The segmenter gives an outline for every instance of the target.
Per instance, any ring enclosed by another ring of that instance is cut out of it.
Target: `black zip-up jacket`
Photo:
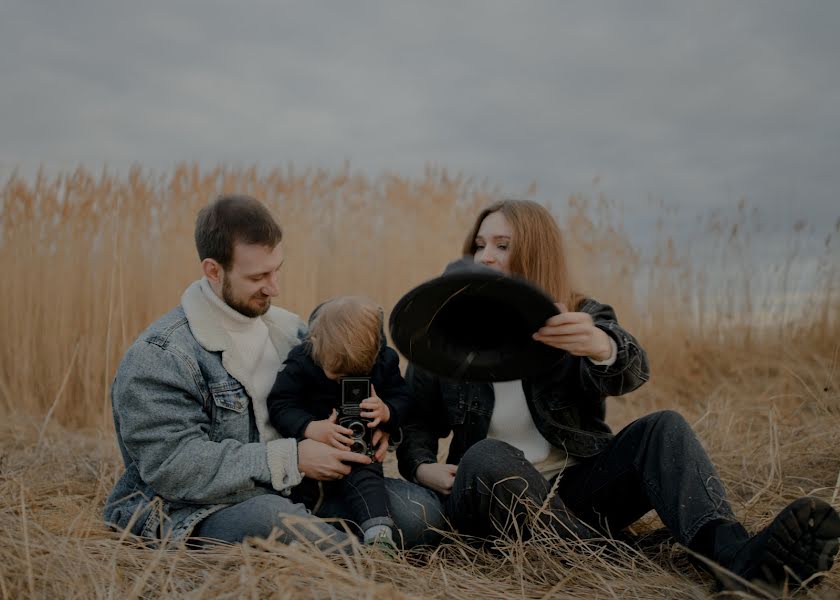
[[[613,308],[586,298],[577,310],[591,314],[595,325],[605,331],[617,344],[616,362],[609,366],[597,366],[587,358],[567,354],[552,372],[522,381],[528,407],[536,427],[549,443],[565,450],[571,456],[581,458],[593,456],[602,451],[612,438],[612,433],[605,421],[607,396],[618,396],[635,390],[649,378],[649,368],[646,354],[635,338],[618,325]],[[417,468],[421,464],[437,462],[438,440],[454,433],[446,463],[457,464],[467,449],[487,436],[495,400],[492,384],[447,381],[409,364],[406,378],[416,402],[416,417],[409,426],[404,423],[404,440],[397,452],[400,473],[412,482]]]
[[[267,398],[267,404],[270,421],[281,436],[302,439],[305,429],[311,421],[329,418],[333,409],[338,409],[341,401],[340,382],[330,380],[312,358],[308,343],[303,343],[292,349],[289,353],[283,370],[279,373]],[[369,377],[378,397],[390,408],[390,420],[379,427],[393,435],[398,432],[402,421],[407,415],[412,403],[409,389],[399,370],[399,358],[394,350],[383,343]]]

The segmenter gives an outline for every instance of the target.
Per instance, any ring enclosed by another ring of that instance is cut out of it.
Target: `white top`
[[[532,463],[542,475],[548,479],[559,473],[566,467],[575,463],[574,458],[570,457],[563,449],[554,447],[544,438],[535,425],[527,403],[521,379],[516,381],[497,382],[493,384],[495,402],[487,436],[488,438],[500,440],[510,444],[523,452],[526,460]],[[609,366],[615,362],[617,355],[617,347],[614,341],[610,338],[612,352],[610,357],[602,362],[589,359],[593,364]]]
[[[538,431],[526,403],[526,399],[521,380],[498,382],[493,384],[495,402],[487,437],[507,442],[522,451],[529,462],[538,463],[546,459],[552,446]]]

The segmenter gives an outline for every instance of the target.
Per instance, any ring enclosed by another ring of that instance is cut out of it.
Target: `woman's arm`
[[[417,468],[422,464],[437,463],[438,442],[440,438],[445,437],[451,432],[438,378],[409,364],[407,369],[405,378],[415,403],[415,409],[407,420],[403,422],[403,441],[397,450],[398,466],[403,477],[410,481],[415,481]]]
[[[635,390],[648,380],[650,375],[648,361],[646,353],[634,336],[621,327],[611,306],[599,303],[591,299],[586,299],[579,309],[591,315],[595,327],[606,333],[615,344],[616,348],[615,361],[608,365],[597,365],[589,360],[581,360],[581,373],[584,383],[592,386],[605,395],[618,396]]]
[[[614,310],[609,306],[587,298],[576,311],[568,311],[560,304],[561,313],[549,319],[543,327],[534,335],[534,339],[582,358],[580,362],[582,379],[585,386],[593,387],[604,395],[615,396],[635,390],[650,377],[646,354],[635,338],[618,325]]]

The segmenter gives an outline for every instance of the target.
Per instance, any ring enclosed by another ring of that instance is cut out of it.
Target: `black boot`
[[[827,571],[831,568],[840,543],[840,517],[833,507],[824,501],[813,497],[803,497],[793,502],[783,509],[768,526],[745,542],[719,549],[716,558],[719,563],[733,573],[761,588],[777,593],[782,592],[787,581],[788,588],[795,589],[803,582],[816,573]],[[744,591],[744,587],[738,580],[718,571],[717,576],[724,589]]]

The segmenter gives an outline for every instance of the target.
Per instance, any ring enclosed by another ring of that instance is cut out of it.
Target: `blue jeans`
[[[302,540],[313,544],[324,552],[337,551],[346,545],[351,539],[338,522],[329,521],[350,519],[350,507],[338,497],[327,498],[316,514],[311,514],[303,504],[293,502],[286,497],[275,494],[265,494],[221,510],[209,516],[197,525],[191,537],[234,543],[240,542],[247,537],[267,538],[274,530],[278,540],[285,543]],[[388,506],[396,527],[395,540],[406,548],[421,545],[436,544],[439,540],[439,534],[429,528],[442,529],[445,523],[440,502],[434,492],[403,480],[385,478],[385,487]],[[191,538],[193,544],[201,542]]]

